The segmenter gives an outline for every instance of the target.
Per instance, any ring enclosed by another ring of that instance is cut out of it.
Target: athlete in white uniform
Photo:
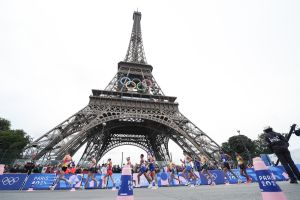
[[[136,182],[137,181],[133,180],[133,166],[131,162],[130,157],[127,157],[126,160],[127,161],[126,165],[129,166],[130,166],[132,174],[132,181],[134,184],[134,186],[136,186]]]
[[[107,183],[106,184],[106,179],[103,177],[106,177],[107,172],[107,168],[106,164],[103,164],[101,167],[101,174],[103,178],[102,179],[102,188],[105,188]]]

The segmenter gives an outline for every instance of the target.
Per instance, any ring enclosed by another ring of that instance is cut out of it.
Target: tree
[[[10,164],[16,159],[21,157],[21,154],[23,149],[26,145],[30,143],[31,139],[32,138],[23,131],[24,130],[11,130],[10,127],[10,121],[6,120],[7,119],[0,118],[0,163],[9,164]]]
[[[228,141],[222,144],[222,148],[224,152],[230,155],[234,158],[235,158],[234,152],[235,153],[236,152],[240,154],[245,160],[251,161],[251,160],[255,155],[256,157],[256,147],[255,143],[251,139],[244,135],[236,135],[238,136],[233,136],[228,139]]]
[[[3,131],[10,130],[10,125],[11,127],[10,121],[9,121],[5,119],[0,117],[0,131]]]
[[[260,134],[259,136],[258,134],[258,138],[259,139],[255,140],[254,141],[256,148],[255,154],[258,156],[261,154],[272,154],[272,152],[268,147],[265,141],[264,140],[264,134]]]

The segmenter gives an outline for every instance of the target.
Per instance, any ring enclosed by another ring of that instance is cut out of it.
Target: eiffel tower
[[[62,159],[67,152],[73,155],[86,143],[86,146],[83,154],[78,164],[84,163],[90,156],[94,156],[98,162],[106,153],[115,148],[122,145],[133,145],[139,147],[147,152],[151,149],[157,160],[164,161],[170,161],[170,154],[168,148],[169,139],[173,141],[180,147],[195,157],[200,154],[205,155],[212,161],[218,161],[220,146],[181,113],[178,108],[178,104],[175,97],[165,95],[154,78],[152,73],[153,67],[147,63],[142,40],[141,26],[140,22],[142,16],[140,12],[133,12],[133,26],[128,49],[124,61],[119,62],[117,74],[113,78],[104,90],[92,90],[92,94],[89,98],[89,104],[81,110],[46,133],[27,146],[23,153],[25,157],[29,155],[35,155],[35,159]]]

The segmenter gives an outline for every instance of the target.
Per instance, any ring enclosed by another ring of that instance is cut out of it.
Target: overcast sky
[[[132,13],[137,9],[142,12],[142,29],[145,53],[148,63],[154,67],[153,74],[166,95],[177,96],[180,111],[206,133],[220,144],[224,142],[238,130],[252,139],[262,132],[263,126],[270,125],[278,132],[288,132],[291,124],[296,123],[300,124],[300,38],[300,1],[257,0],[195,1],[127,1],[84,1],[66,0],[50,1],[0,0],[0,116],[10,120],[14,129],[22,129],[35,138],[43,134],[87,105],[92,89],[104,89],[117,71],[117,63],[124,59],[128,47],[132,24]],[[120,151],[125,151],[125,155],[134,155],[136,159],[141,150],[135,154],[130,152],[135,148],[122,148],[116,149],[106,155],[119,160]],[[292,137],[291,149],[300,148],[300,137]],[[173,153],[181,154],[177,147],[171,146]]]

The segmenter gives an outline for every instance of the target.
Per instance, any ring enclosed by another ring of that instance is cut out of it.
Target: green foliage
[[[258,139],[256,140],[254,140],[254,142],[256,146],[256,150],[255,154],[257,155],[264,154],[272,154],[272,152],[267,146],[266,142],[264,140],[264,134],[260,134],[259,136],[258,134]]]
[[[238,135],[230,137],[227,142],[222,143],[222,148],[224,152],[230,155],[234,158],[235,158],[235,152],[239,153],[245,160],[251,161],[253,157],[260,156],[260,154],[270,154],[272,153],[265,143],[263,134],[260,134],[256,140],[252,140],[246,136],[244,135]]]
[[[10,164],[16,159],[21,157],[21,154],[23,149],[31,140],[30,136],[29,136],[22,130],[11,130],[10,127],[10,123],[7,119],[0,118],[0,163],[9,164]]]
[[[239,153],[245,160],[251,160],[251,159],[255,154],[255,148],[256,150],[255,144],[251,139],[244,135],[236,135],[238,136],[233,136],[229,138],[227,142],[223,143],[222,146],[223,151],[235,158],[235,152]]]
[[[0,131],[5,131],[10,130],[10,125],[11,127],[10,121],[9,121],[5,119],[0,117]]]

